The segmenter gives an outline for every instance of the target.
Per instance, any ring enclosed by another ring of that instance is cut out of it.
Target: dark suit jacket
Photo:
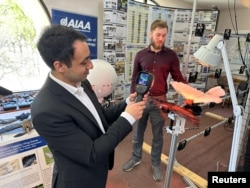
[[[112,168],[114,158],[113,153],[115,148],[124,137],[132,131],[132,127],[128,121],[119,115],[124,111],[126,105],[125,101],[109,108],[102,108],[95,94],[87,80],[82,83],[83,88],[93,103],[100,117],[106,132],[104,135],[99,127],[97,122],[89,110],[73,95],[61,86],[48,77],[44,85],[35,98],[31,106],[31,115],[33,126],[41,137],[45,139],[54,157],[55,163],[55,168],[53,174],[53,188],[105,188],[108,170]]]

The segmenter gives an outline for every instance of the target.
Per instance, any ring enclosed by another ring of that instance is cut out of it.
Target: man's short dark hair
[[[73,43],[77,40],[83,41],[87,41],[87,37],[85,36],[81,33],[70,27],[65,26],[61,25],[51,25],[46,28],[45,29],[38,41],[37,46],[40,54],[43,59],[48,66],[49,66],[53,71],[54,67],[53,65],[55,61],[59,61],[66,64],[69,67],[71,67],[71,60],[74,56],[74,52]]]

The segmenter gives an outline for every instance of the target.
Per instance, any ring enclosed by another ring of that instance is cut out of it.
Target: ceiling
[[[250,8],[250,0],[197,0],[197,7],[201,8],[205,8],[207,9],[211,8],[216,7],[219,9],[228,9],[228,6],[230,6],[230,8],[234,8],[235,5],[235,8]],[[186,3],[188,3],[193,4],[194,0],[177,0]]]

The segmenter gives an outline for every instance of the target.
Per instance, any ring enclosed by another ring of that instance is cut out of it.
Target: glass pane
[[[39,89],[42,85],[48,73],[49,69],[42,60],[37,50],[36,45],[37,40],[43,27],[50,24],[49,18],[42,6],[38,0],[0,0],[0,86],[5,88],[14,92],[20,91],[35,90]]]

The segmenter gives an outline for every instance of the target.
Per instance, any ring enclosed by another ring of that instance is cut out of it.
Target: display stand
[[[166,128],[167,133],[173,134],[172,135],[170,148],[169,155],[168,164],[166,173],[165,182],[164,188],[169,188],[171,177],[172,175],[175,158],[177,147],[178,138],[179,134],[183,134],[185,131],[185,125],[186,119],[183,118],[178,115],[173,113],[169,113],[169,117],[171,120],[171,124],[170,126]],[[172,125],[174,121],[176,122],[175,126],[172,126]]]

